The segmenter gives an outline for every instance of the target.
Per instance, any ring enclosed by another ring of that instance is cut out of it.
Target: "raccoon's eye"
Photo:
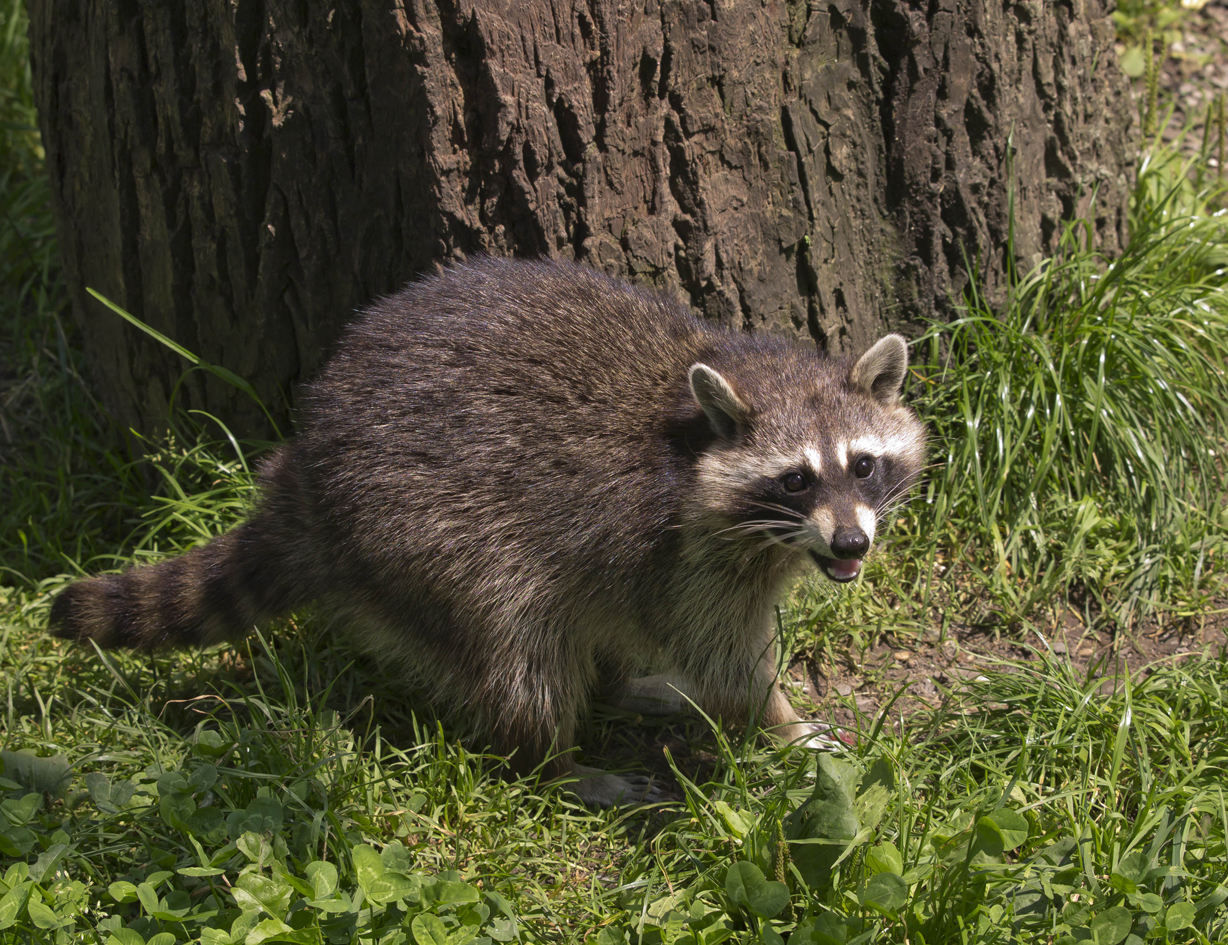
[[[860,479],[866,479],[873,475],[875,468],[875,462],[872,456],[861,456],[854,462],[853,471],[856,477]]]
[[[780,480],[786,491],[796,493],[804,490],[807,486],[806,478],[803,474],[796,472],[792,472],[782,476]]]

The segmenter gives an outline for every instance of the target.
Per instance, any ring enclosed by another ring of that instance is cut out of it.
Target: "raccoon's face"
[[[811,379],[791,377],[778,397],[770,390],[743,397],[724,375],[700,362],[690,369],[691,390],[717,435],[716,445],[699,459],[700,503],[722,525],[716,530],[731,541],[789,548],[808,555],[828,579],[841,583],[856,579],[876,534],[879,520],[905,496],[924,463],[925,430],[912,411],[898,402],[907,366],[907,348],[901,336],[888,334],[846,371],[827,366],[828,373]]]

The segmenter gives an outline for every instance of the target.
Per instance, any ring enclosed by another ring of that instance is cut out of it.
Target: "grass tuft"
[[[1015,282],[1003,311],[995,312],[973,286],[962,318],[935,325],[920,342],[923,411],[936,432],[942,453],[918,531],[943,535],[951,557],[971,564],[970,570],[1012,621],[1028,614],[1036,605],[1077,587],[1091,595],[1103,613],[1127,628],[1140,615],[1213,594],[1225,547],[1224,452],[1228,421],[1228,385],[1223,352],[1228,350],[1228,306],[1224,270],[1228,262],[1228,218],[1198,212],[1185,180],[1168,162],[1145,162],[1133,202],[1130,242],[1120,257],[1109,260],[1085,248],[1092,240],[1092,229],[1081,221],[1066,229],[1058,254]]]

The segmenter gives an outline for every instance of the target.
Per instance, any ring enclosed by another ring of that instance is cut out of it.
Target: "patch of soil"
[[[839,726],[865,732],[888,702],[892,702],[891,716],[905,719],[919,710],[938,707],[953,690],[989,671],[1008,671],[1019,661],[1038,660],[1047,653],[1051,659],[1068,662],[1078,677],[1108,676],[1138,671],[1161,661],[1180,660],[1199,655],[1222,656],[1228,646],[1227,625],[1222,600],[1216,614],[1196,626],[1190,621],[1117,634],[1091,629],[1069,608],[1043,635],[1033,634],[1030,638],[1012,637],[973,627],[952,629],[944,638],[934,629],[913,642],[886,641],[869,649],[862,657],[851,653],[835,666],[797,663],[790,667],[788,681],[798,702],[811,708],[810,717],[828,720]]]
[[[1157,51],[1163,56],[1158,75],[1159,103],[1159,119],[1171,102],[1174,109],[1172,119],[1160,130],[1162,140],[1172,143],[1187,126],[1190,131],[1182,143],[1182,150],[1191,157],[1202,152],[1205,142],[1209,144],[1207,162],[1210,168],[1219,170],[1218,129],[1213,129],[1210,141],[1205,138],[1208,109],[1215,97],[1228,92],[1228,0],[1213,0],[1200,9],[1189,11],[1176,29],[1180,37],[1160,50],[1161,37],[1156,39]],[[1140,77],[1130,82],[1141,115],[1146,99],[1145,79]],[[1119,58],[1125,53],[1127,45],[1119,42],[1117,48]]]

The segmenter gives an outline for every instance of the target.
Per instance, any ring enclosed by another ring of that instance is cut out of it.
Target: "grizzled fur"
[[[817,562],[833,580],[852,579],[873,536],[873,516],[905,492],[921,468],[925,433],[898,398],[907,356],[901,339],[891,335],[855,365],[777,339],[726,332],[695,319],[674,301],[575,265],[484,259],[429,278],[373,306],[353,324],[308,397],[301,434],[279,450],[262,470],[261,501],[249,522],[180,558],[74,584],[55,600],[51,620],[59,634],[112,646],[201,645],[244,635],[252,626],[315,600],[348,621],[368,649],[430,687],[447,711],[466,713],[522,771],[571,746],[576,723],[593,693],[651,664],[682,680],[702,708],[735,721],[753,714],[785,738],[809,733],[773,683],[772,606],[805,562]],[[612,801],[627,785],[609,775],[579,792],[596,803]],[[862,479],[849,470],[849,447],[870,450],[877,475]],[[572,769],[566,754],[552,762],[557,774]]]

